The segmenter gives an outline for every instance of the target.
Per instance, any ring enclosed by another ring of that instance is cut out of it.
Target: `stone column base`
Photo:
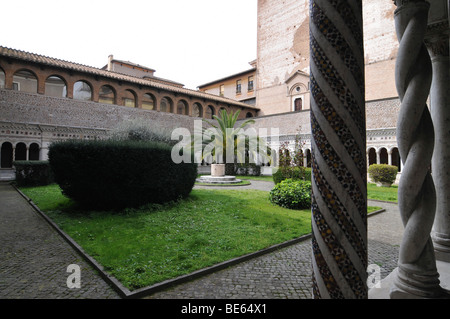
[[[440,233],[432,232],[432,237],[433,243],[436,259],[442,261],[450,263],[450,237]]]
[[[439,275],[440,286],[434,288],[434,291],[429,291],[428,296],[413,294],[397,286],[396,284],[399,269],[397,268],[390,274],[380,282],[378,286],[370,289],[368,295],[369,299],[450,299],[450,263],[441,261],[436,261],[437,268]]]

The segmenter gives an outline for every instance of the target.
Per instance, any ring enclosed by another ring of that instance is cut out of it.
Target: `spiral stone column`
[[[311,103],[312,157],[312,235],[313,298],[362,299],[367,298],[367,181],[365,111],[363,34],[362,25],[362,2],[355,0],[310,0],[310,75],[312,98]]]
[[[432,76],[431,60],[424,44],[424,38],[426,30],[429,5],[425,0],[396,0],[397,8],[395,12],[395,23],[399,45],[399,49],[395,73],[397,90],[401,101],[401,105],[397,125],[397,139],[400,153],[403,163],[403,170],[399,185],[398,196],[399,209],[403,223],[405,227],[399,255],[398,270],[390,294],[391,298],[439,298],[445,294],[439,283],[433,245],[430,234],[434,220],[436,205],[436,192],[429,168],[430,168],[434,145],[434,129],[429,110],[426,103],[430,91]]]

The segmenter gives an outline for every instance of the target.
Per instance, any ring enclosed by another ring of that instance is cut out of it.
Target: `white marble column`
[[[310,41],[311,101],[312,161],[312,235],[313,297],[317,299],[367,299],[367,180],[364,75],[364,59],[362,17],[362,2],[355,0],[310,0]]]
[[[436,188],[437,200],[436,215],[432,233],[435,251],[437,259],[450,262],[450,86],[449,39],[449,18],[445,6],[447,1],[434,1],[430,11],[430,17],[425,42],[432,60],[433,77],[430,95],[431,113],[435,130],[435,146],[432,161],[432,173]]]
[[[433,180],[429,169],[434,146],[434,130],[430,112],[426,104],[431,86],[432,74],[431,60],[424,44],[424,39],[427,26],[429,3],[424,0],[396,0],[397,8],[395,12],[395,23],[398,39],[400,43],[395,72],[397,89],[401,102],[397,126],[397,139],[400,153],[403,163],[403,170],[399,185],[398,196],[399,209],[405,229],[400,249],[398,264],[398,271],[391,289],[390,297],[394,299],[399,298],[440,298],[446,294],[440,286],[432,240],[430,235],[435,216],[436,200],[436,194]]]

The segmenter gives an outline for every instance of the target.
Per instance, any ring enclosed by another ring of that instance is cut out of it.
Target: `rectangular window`
[[[12,89],[16,91],[20,91],[20,83],[16,82],[13,82],[13,84]]]
[[[220,85],[220,96],[224,96],[224,85]]]
[[[241,94],[241,80],[237,80],[236,83],[236,94]]]
[[[254,85],[253,76],[249,76],[248,79],[248,91],[253,91],[254,89]]]

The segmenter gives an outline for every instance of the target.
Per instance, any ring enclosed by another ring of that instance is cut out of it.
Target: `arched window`
[[[161,99],[160,106],[160,111],[163,112],[168,112],[172,113],[172,102],[170,98],[165,97]]]
[[[79,81],[74,84],[73,95],[73,99],[87,101],[91,101],[92,99],[92,90],[89,84],[83,81]]]
[[[99,103],[110,104],[115,104],[115,93],[112,87],[108,85],[105,85],[100,88],[99,97]]]
[[[130,90],[126,90],[124,94],[123,101],[123,105],[129,107],[136,107],[136,97],[134,92]]]
[[[155,109],[154,108],[155,103],[155,99],[153,95],[149,94],[145,94],[143,95],[142,104],[142,109],[151,110]]]
[[[23,143],[19,143],[16,145],[15,152],[15,160],[18,161],[23,161],[27,159],[27,149],[25,144]]]
[[[177,104],[177,114],[188,115],[188,105],[186,101],[182,100],[180,100]]]
[[[37,79],[35,75],[31,72],[26,70],[20,70],[15,73],[13,77],[13,90],[30,93],[37,93]]]
[[[1,154],[0,168],[12,168],[13,158],[13,148],[11,143],[7,142],[6,142],[2,144],[0,152]]]
[[[61,77],[57,76],[51,76],[46,79],[45,86],[45,95],[53,97],[58,97],[63,98],[67,97],[67,87],[65,82]]]
[[[40,152],[40,148],[38,144],[37,143],[33,143],[30,145],[29,152],[29,160],[32,161],[38,161],[40,158],[39,154]]]
[[[213,119],[213,117],[215,114],[214,107],[210,105],[209,105],[206,110],[206,119]]]
[[[2,68],[0,68],[0,89],[3,89],[5,86],[5,74]]]
[[[194,103],[193,108],[193,112],[192,116],[197,117],[203,117],[203,108],[200,103]]]

